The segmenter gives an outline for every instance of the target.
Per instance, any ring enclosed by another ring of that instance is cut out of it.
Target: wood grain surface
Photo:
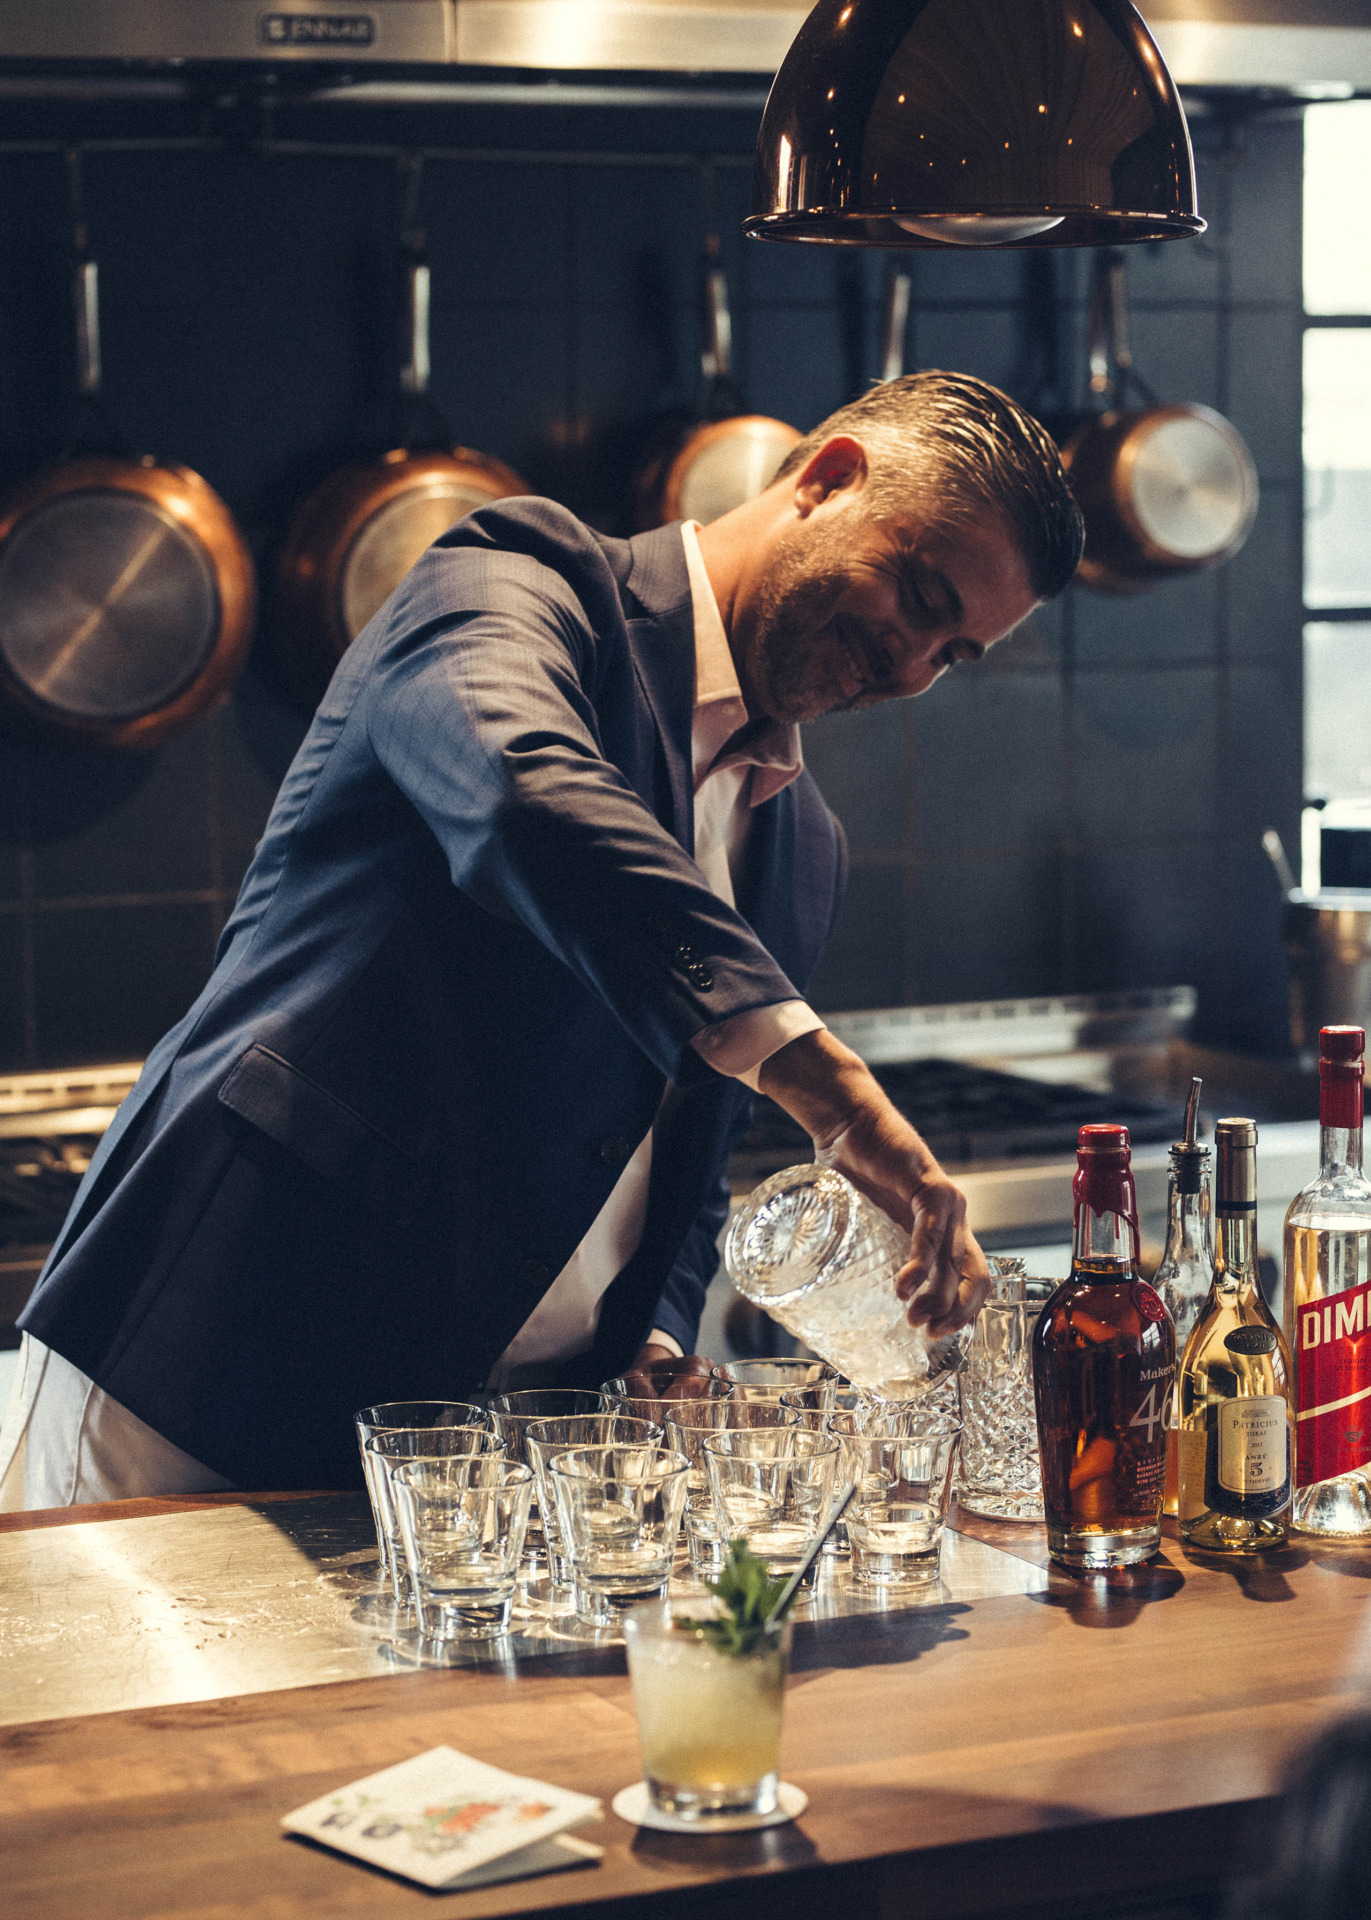
[[[590,1652],[502,1672],[427,1672],[178,1707],[25,1724],[0,1735],[0,1837],[6,1915],[124,1920],[314,1920],[320,1916],[604,1914],[802,1920],[807,1915],[1099,1915],[1131,1900],[1211,1894],[1291,1752],[1318,1727],[1359,1700],[1367,1678],[1371,1552],[1299,1545],[1252,1567],[1200,1560],[1167,1541],[1161,1560],[1139,1571],[1078,1581],[1055,1575],[1046,1593],[797,1626],[782,1770],[810,1795],[799,1823],[756,1835],[687,1839],[632,1830],[607,1810],[614,1792],[641,1775],[628,1680],[620,1651]],[[323,1792],[443,1742],[510,1769],[601,1796],[606,1817],[582,1831],[608,1849],[599,1868],[457,1895],[433,1895],[278,1833],[279,1816]]]

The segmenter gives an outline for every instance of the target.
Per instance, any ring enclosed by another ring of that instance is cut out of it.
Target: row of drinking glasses
[[[583,1622],[611,1626],[625,1608],[665,1592],[684,1512],[692,1569],[705,1576],[718,1572],[729,1540],[742,1536],[779,1575],[794,1569],[828,1508],[840,1473],[859,1488],[849,1514],[854,1574],[859,1581],[886,1584],[934,1573],[957,1440],[956,1424],[909,1408],[862,1409],[822,1362],[747,1362],[709,1375],[661,1368],[608,1382],[599,1393],[557,1388],[496,1396],[488,1409],[461,1402],[406,1402],[366,1409],[356,1418],[382,1558],[398,1600],[417,1603],[422,1631],[442,1637],[495,1634],[507,1628],[522,1554],[527,1586],[546,1576],[550,1597],[569,1593]],[[539,1520],[529,1523],[536,1484]]]

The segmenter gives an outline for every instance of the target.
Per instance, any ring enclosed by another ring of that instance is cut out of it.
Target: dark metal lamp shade
[[[769,95],[758,142],[752,216],[743,224],[755,238],[879,247],[1109,245],[1196,235],[1206,226],[1196,213],[1193,160],[1185,116],[1173,82],[1144,22],[1127,0],[819,0],[788,52]]]

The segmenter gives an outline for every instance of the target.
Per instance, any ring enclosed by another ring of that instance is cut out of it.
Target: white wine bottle
[[[1212,1285],[1184,1351],[1180,1367],[1179,1520],[1181,1535],[1190,1545],[1220,1552],[1252,1553],[1283,1545],[1287,1536],[1291,1502],[1292,1410],[1290,1406],[1291,1369],[1288,1348],[1262,1294],[1256,1254],[1256,1125],[1239,1117],[1216,1122],[1216,1247]]]

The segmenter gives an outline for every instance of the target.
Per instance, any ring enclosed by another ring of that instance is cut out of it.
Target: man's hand
[[[639,1371],[655,1366],[670,1365],[679,1374],[706,1376],[711,1372],[715,1363],[707,1357],[692,1354],[682,1357],[672,1349],[649,1342],[639,1352],[628,1371]]]
[[[899,1114],[861,1059],[825,1029],[801,1036],[770,1056],[760,1068],[759,1088],[811,1133],[819,1159],[841,1172],[911,1235],[910,1256],[896,1276],[896,1292],[908,1305],[908,1320],[937,1338],[972,1321],[992,1286],[983,1253],[966,1223],[966,1198],[949,1179],[915,1129]]]

